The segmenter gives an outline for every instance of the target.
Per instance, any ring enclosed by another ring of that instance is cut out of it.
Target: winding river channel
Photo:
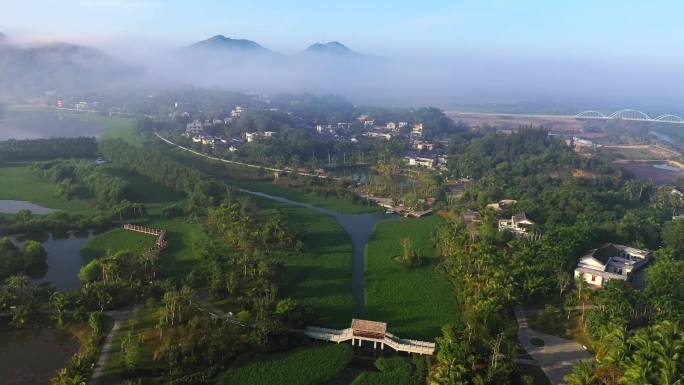
[[[318,211],[334,217],[351,238],[353,250],[352,269],[352,289],[356,305],[356,315],[359,317],[367,317],[365,306],[364,291],[365,251],[366,245],[370,238],[373,228],[378,221],[396,218],[396,215],[389,215],[382,213],[352,214],[343,214],[330,209],[317,207],[309,204],[296,201],[281,197],[243,189],[238,190],[252,195],[269,199],[288,204],[302,207]]]

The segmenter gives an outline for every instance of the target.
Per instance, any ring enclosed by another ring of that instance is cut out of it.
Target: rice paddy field
[[[432,216],[417,219],[403,218],[398,220],[378,222],[366,247],[365,270],[365,300],[369,319],[387,322],[389,332],[404,338],[432,340],[441,334],[441,327],[450,322],[457,320],[459,316],[458,308],[452,286],[444,275],[437,270],[438,258],[435,254],[432,238],[435,230],[443,221],[439,216]],[[406,267],[394,259],[402,253],[401,239],[409,238],[423,261],[420,267]]]
[[[225,385],[314,385],[321,384],[336,377],[352,360],[352,347],[342,344],[326,344],[324,345],[314,345],[279,354],[258,356],[250,359],[249,362],[228,371],[218,379],[218,384]]]

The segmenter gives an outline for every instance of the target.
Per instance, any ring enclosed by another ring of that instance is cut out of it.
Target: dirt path
[[[549,379],[552,385],[558,385],[563,383],[563,377],[571,372],[575,363],[581,360],[592,360],[593,358],[581,345],[573,341],[554,336],[534,330],[529,328],[526,316],[531,313],[520,310],[516,310],[515,314],[518,325],[518,339],[523,347],[538,364]],[[545,342],[543,347],[536,347],[529,340],[533,338],[537,338]]]
[[[113,342],[119,329],[124,321],[127,320],[131,313],[131,310],[120,310],[116,311],[105,312],[105,314],[113,318],[115,322],[111,330],[107,336],[99,357],[97,364],[95,365],[93,373],[87,385],[96,385],[104,373],[104,369],[110,354],[111,355]]]

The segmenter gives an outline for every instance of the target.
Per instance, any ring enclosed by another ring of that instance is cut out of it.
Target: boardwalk
[[[549,379],[552,385],[558,385],[563,383],[563,377],[571,372],[574,365],[581,360],[590,360],[594,358],[579,344],[573,341],[554,336],[534,330],[529,328],[526,317],[526,312],[518,309],[515,313],[518,324],[518,339],[523,347],[537,363],[541,368]],[[529,340],[533,338],[537,338],[544,341],[544,347],[535,347]]]
[[[314,327],[308,327],[302,332],[309,337],[318,340],[340,343],[348,341],[351,341],[353,346],[361,346],[364,341],[372,342],[375,350],[380,346],[381,351],[386,346],[398,352],[403,352],[430,355],[434,354],[436,347],[435,343],[408,339],[402,339],[386,331],[378,333],[367,333],[361,332],[355,327],[355,321],[361,320],[353,320],[352,327],[342,330]],[[365,323],[370,321],[361,321]]]

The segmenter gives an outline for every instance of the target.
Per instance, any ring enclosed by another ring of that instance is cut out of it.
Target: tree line
[[[60,158],[94,158],[98,152],[98,144],[96,138],[90,137],[78,137],[74,138],[59,138],[0,141],[0,161],[13,161],[44,160]]]

